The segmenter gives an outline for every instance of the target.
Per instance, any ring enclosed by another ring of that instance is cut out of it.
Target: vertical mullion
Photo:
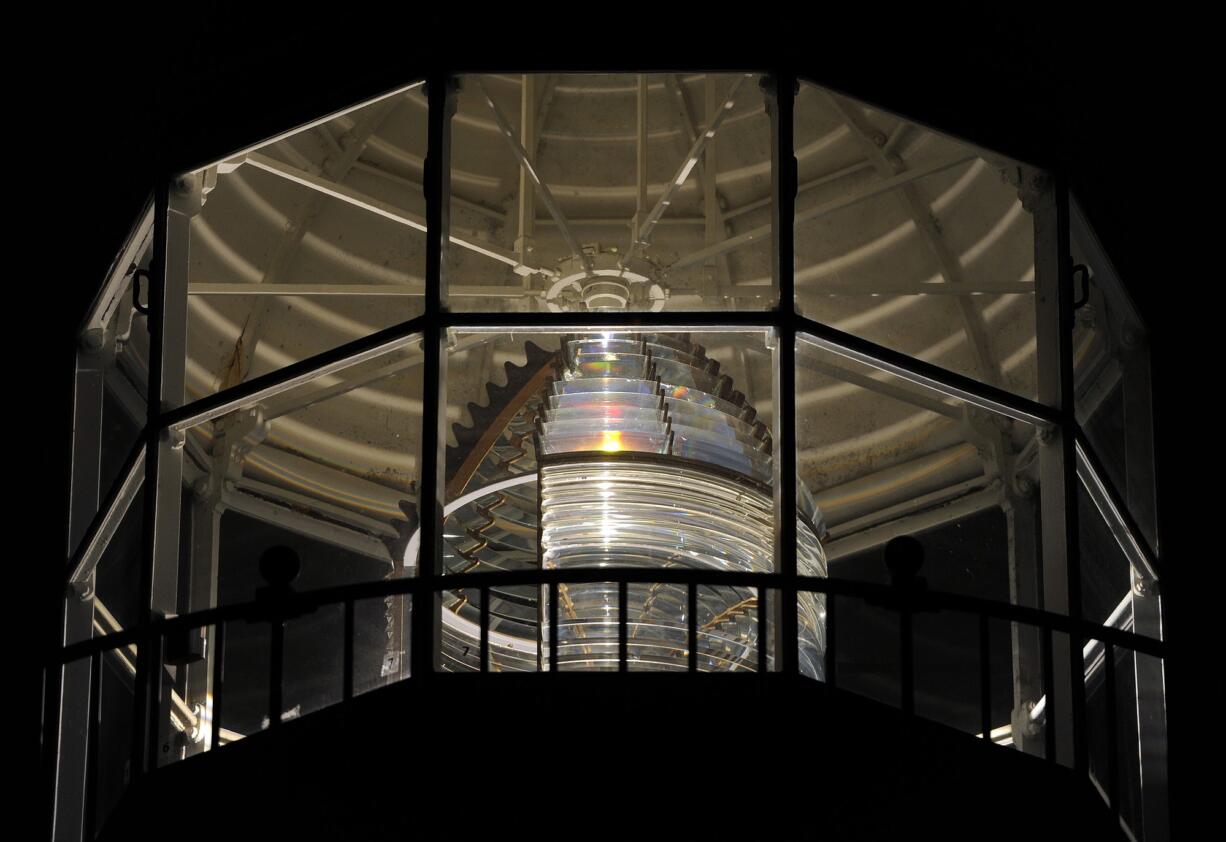
[[[901,708],[905,714],[914,715],[915,709],[913,613],[911,600],[912,596],[909,591],[904,597],[905,601],[900,611],[899,618],[900,672],[900,696]]]
[[[1116,688],[1115,649],[1111,642],[1103,641],[1105,706],[1105,718],[1107,722],[1107,752],[1106,787],[1109,805],[1114,815],[1118,819],[1120,814],[1118,756],[1118,722]]]
[[[99,745],[99,734],[101,723],[101,687],[102,653],[98,651],[90,659],[90,671],[84,780],[83,793],[83,838],[90,839],[94,838],[96,827],[97,793],[97,776]]]
[[[559,637],[558,622],[559,582],[555,579],[551,579],[548,585],[549,599],[548,621],[549,625],[549,649],[548,666],[550,674],[556,674],[558,667],[558,643]]]
[[[480,605],[479,610],[479,650],[479,672],[484,673],[489,672],[489,652],[490,612],[489,608],[490,590],[488,586],[482,585],[479,590]]]
[[[94,729],[87,705],[95,667],[92,659],[79,663],[57,666],[46,674],[53,680],[48,691],[56,706],[50,711],[48,743],[54,776],[51,781],[53,826],[58,839],[77,825],[92,833],[88,760]],[[74,381],[71,474],[69,509],[69,558],[75,553],[104,501],[101,480],[104,384],[109,345],[115,340],[105,321],[100,328],[80,336]],[[56,608],[60,619],[55,644],[62,645],[93,637],[95,570],[83,580],[58,593]]]
[[[627,619],[628,599],[628,583],[625,579],[618,581],[618,672],[628,672],[628,624]]]
[[[161,434],[159,420],[162,406],[163,290],[166,273],[166,263],[170,178],[166,175],[155,188],[155,207],[152,257],[150,265],[149,304],[147,319],[150,346],[148,362],[147,405],[147,422],[144,432],[146,447],[143,511],[142,560],[138,608],[140,626],[147,634],[152,618],[152,597],[157,498],[156,494]],[[150,639],[142,636],[134,681],[134,704],[130,769],[133,784],[145,774],[148,748],[149,719],[156,715],[151,698],[154,670],[158,669]]]
[[[697,641],[697,588],[696,583],[692,580],[687,583],[687,632],[688,672],[697,672],[698,668]]]
[[[1038,401],[1058,411],[1060,424],[1047,430],[1039,450],[1043,608],[1081,620],[1080,574],[1078,561],[1077,492],[1072,366],[1072,342],[1073,296],[1071,286],[1067,187],[1062,179],[1039,173],[1030,173],[1023,191],[1024,203],[1035,211],[1035,264]],[[1046,732],[1055,731],[1055,740],[1047,742],[1060,763],[1081,770],[1087,769],[1084,739],[1084,671],[1081,644],[1075,635],[1061,634],[1053,642],[1050,628],[1045,630],[1044,646],[1051,646],[1044,667],[1044,691],[1047,701]]]
[[[980,709],[982,738],[987,742],[991,743],[991,668],[990,645],[990,616],[986,614],[979,614],[979,660],[980,682]]]
[[[796,520],[795,377],[794,234],[794,211],[797,188],[797,178],[793,146],[793,113],[797,79],[790,71],[776,71],[773,78],[773,96],[767,95],[771,118],[773,203],[772,208],[772,268],[779,295],[775,316],[776,350],[775,393],[775,474],[777,517],[775,533],[776,568],[784,577],[777,614],[779,623],[777,632],[778,668],[783,673],[797,673],[799,668],[796,574],[797,527]]]
[[[1062,712],[1059,706],[1061,702],[1053,691],[1055,671],[1053,663],[1053,633],[1050,626],[1044,626],[1040,629],[1041,641],[1042,681],[1046,700],[1043,733],[1045,759],[1052,763],[1057,763],[1057,730],[1054,726],[1056,714]]]
[[[426,86],[428,105],[428,148],[423,182],[426,204],[427,249],[423,352],[423,402],[420,481],[418,506],[421,536],[417,572],[421,582],[413,608],[411,651],[412,676],[427,679],[437,668],[440,633],[440,594],[435,587],[442,556],[443,483],[441,475],[444,465],[439,456],[439,443],[445,440],[441,395],[444,387],[441,316],[445,294],[447,260],[448,192],[445,185],[449,171],[450,121],[453,99],[450,93],[451,80],[446,72],[429,75]]]
[[[756,614],[758,627],[757,650],[757,670],[760,675],[767,675],[769,663],[769,620],[768,591],[766,587],[759,586],[756,590],[757,594]]]
[[[212,643],[213,652],[212,665],[213,671],[212,692],[211,727],[210,750],[214,750],[220,747],[220,735],[223,706],[225,667],[224,663],[225,655],[225,634],[226,624],[224,620],[219,620],[214,627],[214,637]]]
[[[1072,338],[1075,317],[1070,234],[1069,196],[1067,183],[1062,175],[1056,179],[1054,188],[1059,300],[1059,366],[1060,408],[1064,423],[1061,437],[1063,480],[1065,559],[1068,597],[1067,613],[1076,625],[1082,620],[1082,606],[1080,560],[1080,533],[1078,521],[1078,488],[1076,444],[1074,353]],[[1069,648],[1069,681],[1072,691],[1069,695],[1073,768],[1088,774],[1088,750],[1085,737],[1086,717],[1085,671],[1083,641],[1080,636],[1070,635],[1067,644]]]
[[[838,684],[837,665],[837,640],[838,636],[837,597],[832,593],[825,594],[826,628],[824,660],[825,664],[825,680],[828,687],[837,688]]]
[[[268,706],[269,730],[279,727],[283,708],[284,674],[284,646],[285,618],[278,609],[270,623],[270,652]]]

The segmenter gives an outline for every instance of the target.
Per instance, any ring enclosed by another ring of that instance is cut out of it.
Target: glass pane
[[[799,170],[795,241],[796,307],[808,317],[874,342],[1031,398],[1036,395],[1034,260],[1034,223],[1009,178],[1015,178],[1016,164],[808,83],[802,83],[795,105],[794,143]]]
[[[470,75],[461,77],[452,126],[449,307],[455,311],[717,310],[757,310],[774,306],[778,294],[771,267],[771,129],[760,74],[578,74]]]
[[[101,726],[98,733],[98,752],[96,774],[95,831],[102,827],[124,793],[131,778],[132,729],[134,712],[134,682],[136,655],[137,650],[135,646],[104,652],[100,680],[100,716]]]
[[[1114,649],[1114,684],[1107,683],[1106,652],[1100,641],[1090,641],[1086,647],[1087,739],[1091,778],[1107,802],[1115,798],[1122,822],[1136,839],[1167,838],[1167,816],[1165,712],[1159,699],[1137,689],[1145,686],[1155,668],[1161,674],[1161,664],[1150,656],[1123,649]]]
[[[1077,417],[1109,482],[1127,507],[1150,547],[1157,551],[1152,402],[1149,342],[1146,328],[1079,208],[1072,203],[1071,246],[1074,263],[1080,268],[1073,273],[1078,305],[1073,330],[1075,409]]]
[[[101,554],[91,574],[83,576],[66,597],[67,615],[65,630],[65,643],[73,643],[84,639],[116,633],[136,625],[140,620],[139,580],[142,567],[144,508],[144,493],[141,487],[136,492]]]
[[[884,582],[888,580],[881,554],[887,541],[900,534],[916,535],[925,547],[926,562],[920,573],[932,588],[996,600],[1035,604],[1022,577],[1038,570],[1038,435],[1032,426],[981,410],[819,347],[801,335],[796,352],[797,462],[800,482],[809,489],[824,519],[824,545],[834,575]]]
[[[1122,628],[1132,628],[1133,571],[1127,557],[1083,486],[1078,484],[1079,559],[1082,582],[1083,618],[1090,622]]]
[[[177,570],[161,568],[159,572],[178,583],[179,614],[252,599],[264,582],[259,572],[259,557],[271,547],[286,544],[298,554],[302,571],[294,586],[301,590],[410,574],[416,565],[416,556],[408,557],[409,542],[416,529],[418,461],[422,425],[420,340],[412,338],[399,347],[186,429],[184,446],[175,452],[181,460],[183,491],[177,514],[181,539]]]
[[[423,312],[425,263],[424,200],[420,179],[426,144],[426,102],[419,84],[188,176],[194,198],[177,200],[190,220],[184,243],[173,224],[168,255],[170,278],[178,278],[187,266],[186,400],[208,395],[412,318]]]
[[[975,736],[983,734],[983,696],[980,641],[980,618],[976,615],[953,612],[916,613],[913,618],[914,652],[915,709],[917,714]],[[987,649],[987,722],[993,742],[1002,742],[1011,737],[1012,691],[1012,647],[1009,625],[1006,621],[989,619]]]
[[[85,326],[77,353],[73,459],[72,542],[73,548],[119,476],[127,458],[138,443],[146,418],[149,337],[146,316],[137,309],[135,273],[148,271],[152,253],[151,214],[130,234],[129,249],[134,258],[128,266],[116,266],[115,273],[100,295]],[[147,305],[148,279],[139,285],[141,308]]]
[[[893,707],[900,707],[899,654],[899,640],[898,615],[896,611],[869,605],[862,600],[846,597],[833,597],[836,607],[838,627],[837,647],[835,651],[837,686],[841,690],[868,697]]]
[[[343,694],[343,680],[344,624],[342,603],[322,606],[308,614],[288,620],[285,625],[283,702],[287,717],[295,718],[340,702]]]
[[[354,667],[353,686],[355,695],[385,686],[408,677],[409,671],[411,600],[407,595],[394,595],[389,597],[355,601],[354,607]]]
[[[271,642],[270,624],[266,622],[236,622],[227,625],[224,644],[224,681],[220,699],[221,708],[219,740],[222,747],[268,727],[269,689],[269,677]]]
[[[773,569],[772,350],[763,331],[718,331],[656,334],[617,329],[583,334],[455,331],[447,357],[447,412],[453,424],[447,445],[446,572],[599,566],[670,567],[768,572]],[[618,588],[611,583],[570,583],[560,591],[560,668],[616,669]],[[685,669],[687,599],[683,586],[630,585],[626,614],[634,629],[630,668]],[[757,601],[753,588],[703,587],[698,608],[703,669],[757,669]],[[507,650],[508,668],[532,668],[546,602],[526,589],[518,594],[492,594],[491,615],[499,608],[514,616],[500,622],[516,640],[490,637]],[[446,670],[478,668],[480,594],[456,591],[446,595],[443,617]],[[821,600],[805,593],[807,625],[801,630],[806,674],[821,677]],[[801,563],[807,575],[825,575],[824,558],[812,525],[821,519],[806,496],[800,532],[808,538]]]

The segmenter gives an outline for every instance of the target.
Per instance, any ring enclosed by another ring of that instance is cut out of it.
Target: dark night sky
[[[814,5],[808,20],[783,18],[788,36],[771,37],[765,7],[697,11],[631,26],[628,14],[654,14],[650,7],[619,4],[556,13],[529,5],[520,26],[507,5],[476,32],[472,13],[450,20],[409,9],[392,13],[370,6],[317,8],[279,5],[264,18],[248,8],[198,1],[172,12],[92,11],[9,34],[11,39],[33,36],[36,55],[8,83],[33,92],[32,116],[9,106],[10,139],[25,149],[10,152],[9,165],[34,182],[24,189],[44,207],[24,224],[42,243],[32,278],[8,278],[15,290],[42,291],[37,310],[15,307],[9,319],[40,325],[33,385],[42,417],[41,504],[52,551],[38,562],[53,566],[64,544],[74,331],[159,170],[188,168],[253,140],[398,84],[430,64],[447,61],[464,69],[649,69],[705,65],[767,67],[784,56],[813,80],[1042,166],[1063,167],[1153,331],[1164,555],[1170,560],[1191,549],[1180,491],[1175,431],[1194,333],[1182,321],[1199,296],[1176,292],[1176,284],[1206,277],[1204,271],[1174,258],[1190,233],[1191,205],[1169,185],[1196,172],[1214,173],[1206,122],[1192,123],[1187,84],[1193,52],[1177,31],[1194,25],[1148,18],[1114,19],[1061,9],[1049,25],[1038,7],[1008,14],[964,4],[917,3],[898,9],[880,6],[855,18],[829,15]],[[1168,574],[1169,635],[1178,655],[1195,609],[1177,568]],[[1169,679],[1175,764],[1191,709],[1178,707],[1197,693],[1174,661]],[[37,613],[49,618],[54,593]]]

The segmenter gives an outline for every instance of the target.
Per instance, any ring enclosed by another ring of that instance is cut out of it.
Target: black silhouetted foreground
[[[161,770],[124,796],[100,838],[130,841],[173,833],[180,839],[382,839],[541,835],[573,837],[695,838],[740,833],[746,838],[895,839],[1106,839],[1120,836],[1101,798],[1082,775],[803,678],[782,675],[559,673],[443,676],[393,685]],[[923,547],[912,538],[899,538],[886,547],[885,561],[895,587],[922,590]],[[291,550],[274,547],[260,562],[270,592],[288,590],[299,566]]]
[[[571,838],[723,838],[736,831],[746,839],[1121,839],[1101,798],[1084,776],[866,700],[796,677],[704,674],[450,675],[422,686],[412,679],[158,771],[123,799],[100,838],[126,841],[173,834],[177,839],[238,839]]]

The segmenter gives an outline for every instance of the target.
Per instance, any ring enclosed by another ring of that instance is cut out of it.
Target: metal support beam
[[[695,169],[701,181],[703,190],[703,214],[701,221],[704,227],[704,247],[710,248],[725,238],[727,233],[722,209],[729,204],[716,185],[718,138],[710,138]],[[731,276],[727,252],[708,258],[705,262],[705,272],[698,295],[705,301],[718,302],[726,295]],[[698,124],[687,101],[683,87],[676,74],[666,74],[665,84],[675,101],[682,134],[676,135],[686,148],[681,150],[683,154],[698,139]],[[716,88],[717,75],[708,73],[703,76],[704,110],[707,124],[713,120],[719,105]]]
[[[771,251],[772,277],[777,279],[780,294],[779,309],[786,314],[794,314],[794,227],[791,223],[795,210],[797,169],[793,149],[794,103],[799,84],[794,75],[779,73],[762,81],[771,128],[771,165],[773,191],[776,200],[772,207],[773,247]],[[773,387],[778,402],[774,417],[774,440],[779,443],[774,461],[774,491],[777,516],[774,539],[776,569],[786,577],[795,577],[797,569],[797,455],[795,446],[796,412],[795,372],[796,338],[793,319],[784,318],[780,329],[775,337]],[[780,588],[776,616],[776,668],[786,674],[799,672],[797,593],[794,587]],[[728,113],[739,86],[734,85],[721,114],[711,121],[704,137],[713,137],[721,115]]]
[[[153,250],[150,266],[149,311],[150,352],[146,410],[149,421],[145,429],[145,485],[141,575],[139,585],[139,625],[147,629],[155,618],[151,609],[157,556],[155,542],[157,515],[158,462],[163,453],[162,442],[166,435],[154,421],[162,413],[164,345],[166,304],[168,233],[170,218],[170,178],[168,174],[164,181],[156,185]],[[152,749],[149,724],[157,703],[156,677],[160,672],[160,663],[151,650],[160,647],[144,646],[138,651],[136,673],[134,679],[134,701],[130,766],[131,778],[134,783],[146,775]]]
[[[365,533],[343,527],[326,520],[314,517],[237,489],[226,489],[221,496],[221,508],[272,524],[284,529],[390,564],[397,564],[400,560],[392,560],[384,542]]]
[[[698,163],[708,142],[713,139],[734,106],[737,95],[746,78],[743,74],[737,78],[718,112],[711,117],[701,133],[696,139],[674,175],[666,185],[660,197],[646,218],[637,225],[630,244],[619,261],[620,266],[625,267],[645,248],[650,244],[654,228],[669,206],[676,193],[685,182]]]
[[[980,511],[1001,505],[1002,492],[999,484],[993,484],[960,497],[942,502],[930,503],[931,508],[916,504],[920,501],[910,501],[893,509],[910,509],[911,513],[903,514],[871,527],[852,530],[852,524],[842,524],[831,533],[844,535],[828,542],[825,546],[828,560],[832,563],[851,555],[884,545],[893,538],[902,535],[910,535],[967,517]],[[941,491],[931,496],[944,495],[949,492]]]
[[[1157,546],[1153,440],[1152,381],[1148,349],[1143,336],[1134,334],[1125,345],[1120,361],[1123,370],[1125,450],[1125,507],[1151,547]],[[1134,828],[1146,842],[1163,842],[1170,838],[1167,765],[1167,729],[1165,699],[1165,662],[1137,652],[1134,662],[1141,804],[1141,828]],[[1146,571],[1134,562],[1132,573],[1133,632],[1163,640],[1163,615],[1161,589],[1152,577],[1155,571]]]
[[[1030,608],[1039,608],[1042,603],[1040,559],[1041,535],[1039,500],[1035,494],[1023,495],[1011,490],[1003,496],[1002,507],[1005,513],[1007,526],[1010,603]],[[1043,755],[1044,743],[1038,726],[1033,723],[1032,710],[1044,695],[1040,657],[1041,645],[1039,632],[1034,626],[1010,624],[1011,659],[1013,682],[1013,694],[1011,719],[1014,743],[1021,751],[1038,756]]]
[[[198,489],[189,513],[191,534],[190,553],[187,562],[189,566],[189,589],[187,610],[192,613],[217,606],[220,533],[220,521],[224,510],[220,500],[220,476],[217,482],[209,481],[205,488]],[[214,697],[213,686],[216,636],[210,634],[206,641],[205,659],[185,666],[184,699],[188,710],[201,712],[194,718],[199,723],[211,723],[214,715]],[[212,729],[198,726],[188,731],[185,741],[185,757],[211,749]]]
[[[648,90],[647,75],[639,74],[636,80],[636,171],[635,213],[630,223],[631,244],[638,240],[641,231],[646,222],[648,210],[647,198],[648,178],[648,128],[647,124],[648,102]]]
[[[1023,187],[1023,203],[1035,218],[1035,262],[1038,401],[1059,410],[1063,424],[1050,428],[1039,453],[1043,602],[1043,608],[1080,620],[1082,607],[1078,551],[1076,447],[1073,402],[1072,338],[1073,319],[1066,187],[1042,173],[1031,173]],[[1088,767],[1084,735],[1083,642],[1058,633],[1052,637],[1052,660],[1049,671],[1055,686],[1045,688],[1047,707],[1044,728],[1055,729],[1056,761],[1082,771]]]
[[[519,167],[517,234],[514,249],[522,263],[527,263],[534,249],[535,205],[535,189],[527,167]],[[530,167],[535,167],[538,135],[536,120],[537,112],[536,75],[524,74],[521,78],[520,141],[525,149],[525,157]]]
[[[945,242],[930,208],[913,185],[908,183],[898,187],[898,195],[904,207],[913,220],[925,244],[934,256],[946,281],[952,284],[963,284],[965,280],[960,262]],[[882,151],[886,138],[873,128],[856,105],[827,91],[823,93],[849,128],[879,173],[887,179],[905,173],[905,166],[901,160]],[[980,377],[989,384],[1001,385],[1000,369],[992,359],[982,316],[967,299],[959,297],[957,301],[969,342],[975,357]]]
[[[126,301],[133,271],[151,244],[153,232],[154,202],[151,196],[143,208],[136,223],[108,271],[107,279],[91,306],[87,317],[81,327],[79,334],[83,337],[92,333],[99,335],[107,329],[116,312]]]
[[[253,152],[246,162],[265,171],[314,190],[321,194],[344,202],[406,227],[423,232],[427,229],[425,220],[416,214],[365,194],[340,183],[338,179],[320,176]],[[523,264],[514,253],[492,243],[483,243],[450,234],[449,241],[469,250],[506,264],[519,275],[542,274],[556,276],[556,272]],[[271,274],[271,270],[265,273],[265,284]],[[297,243],[305,232],[304,228],[299,233]]]
[[[287,222],[286,230],[269,259],[261,280],[262,284],[276,284],[282,281],[307,232],[326,205],[325,196],[346,200],[344,194],[350,192],[340,184],[363,152],[367,143],[390,113],[395,104],[394,100],[386,99],[364,109],[351,128],[342,139],[340,155],[329,154],[320,165],[319,173],[310,173],[290,167],[260,153],[252,152],[245,157],[248,164],[312,189],[312,195]],[[220,387],[224,388],[247,380],[254,361],[256,348],[262,337],[273,301],[259,298],[244,324],[231,359],[223,371]],[[382,202],[366,202],[366,209],[384,215],[391,212]]]
[[[725,237],[727,232],[720,209],[728,203],[718,192],[716,183],[718,138],[711,138],[698,165],[703,187],[703,204],[706,223],[704,233],[704,246],[710,247]],[[708,297],[719,297],[720,287],[730,284],[731,274],[727,255],[723,254],[718,261],[710,260],[706,261]],[[708,72],[704,77],[704,112],[708,123],[713,121],[718,106],[714,75]],[[683,108],[684,122],[692,139],[696,137],[697,131],[685,105],[683,88],[677,83],[675,92]],[[723,275],[717,275],[717,266],[723,269]]]
[[[98,514],[102,501],[101,470],[103,403],[106,371],[111,356],[106,351],[109,317],[91,334],[82,334],[94,347],[83,347],[78,353],[75,378],[68,553],[70,557],[80,556],[79,544],[99,542],[86,539],[100,531],[92,526]],[[58,739],[52,828],[54,840],[76,840],[82,836],[86,812],[86,756],[90,739],[89,704],[91,688],[96,682],[91,658],[61,667],[56,710]],[[67,582],[78,585],[64,594],[61,646],[91,638],[94,621],[94,573],[92,564],[87,568],[78,561]],[[105,287],[100,306],[108,307]]]
[[[427,88],[429,103],[428,149],[425,184],[427,209],[427,291],[425,317],[421,467],[419,488],[420,538],[417,574],[430,595],[411,609],[411,673],[415,680],[429,680],[438,667],[441,641],[441,596],[430,590],[435,579],[442,571],[442,556],[445,483],[445,460],[442,451],[446,441],[446,356],[440,316],[445,301],[450,268],[447,232],[449,228],[449,182],[452,116],[455,108],[454,79],[442,74],[429,77]],[[506,137],[518,146],[512,134]],[[496,114],[500,113],[486,95]]]
[[[590,257],[584,253],[573,233],[570,226],[548,187],[540,177],[523,144],[517,139],[513,129],[500,109],[483,85],[478,76],[476,82],[481,94],[492,113],[501,133],[506,141],[519,165],[535,187],[544,205],[555,221],[564,240],[573,257],[589,270],[592,268]]]
[[[409,297],[419,298],[425,295],[425,283],[389,284],[372,284],[282,283],[273,285],[241,283],[192,283],[189,287],[189,295],[230,296],[294,296],[317,297],[373,297],[386,298]],[[539,292],[516,287],[493,285],[452,285],[451,298],[473,297],[478,298],[514,298],[537,297]]]
[[[961,422],[964,417],[963,407],[942,401],[936,395],[923,390],[906,388],[898,384],[897,379],[889,376],[879,379],[836,363],[837,357],[830,355],[833,359],[827,360],[818,356],[820,351],[811,350],[807,353],[802,352],[797,358],[798,369],[809,369],[826,376],[919,408]],[[809,345],[802,336],[800,342]]]
[[[973,159],[962,156],[953,156],[910,170],[906,170],[866,185],[857,190],[848,192],[836,198],[800,212],[794,217],[794,226],[822,217],[891,191],[905,187],[915,180],[950,169]],[[667,268],[671,271],[691,266],[749,243],[759,241],[770,234],[770,225],[767,224],[725,239],[718,243],[681,257]],[[950,256],[956,263],[956,257]]]

